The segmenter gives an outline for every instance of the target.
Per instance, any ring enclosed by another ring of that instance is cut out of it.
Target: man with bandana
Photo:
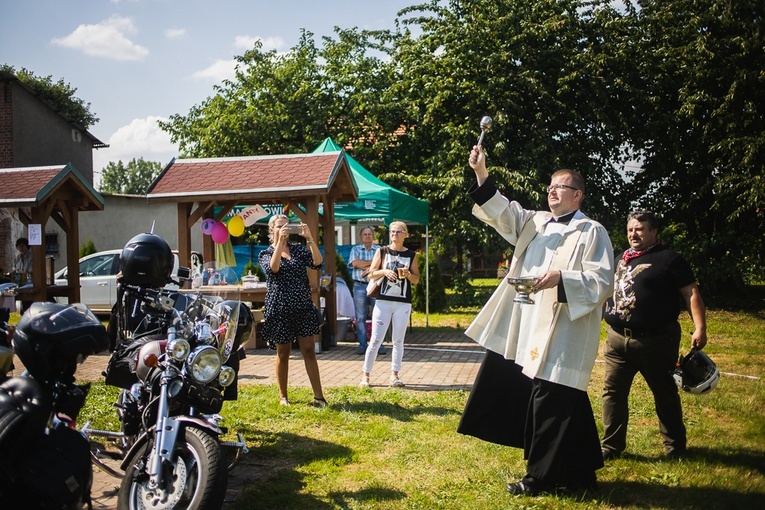
[[[649,211],[636,211],[628,214],[627,235],[630,248],[624,252],[616,267],[614,295],[606,301],[605,320],[608,325],[606,343],[604,347],[605,365],[604,389],[602,399],[604,434],[602,441],[602,453],[605,460],[616,458],[625,450],[628,420],[628,397],[634,377],[639,371],[653,393],[664,448],[669,458],[682,457],[686,451],[686,431],[683,423],[681,403],[677,386],[671,374],[678,360],[681,330],[678,318],[682,304],[689,311],[695,327],[691,337],[691,346],[700,349],[707,344],[705,307],[691,267],[685,259],[658,240],[659,222],[655,214]]]

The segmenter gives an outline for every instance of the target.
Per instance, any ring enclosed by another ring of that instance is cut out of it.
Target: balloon
[[[214,242],[218,244],[222,244],[226,242],[229,236],[229,232],[224,224],[216,222],[213,228],[213,230],[211,235]]]
[[[212,235],[214,227],[216,223],[217,222],[213,219],[209,218],[203,221],[201,225],[201,230],[203,234],[208,235]]]
[[[243,218],[239,215],[235,215],[229,220],[227,225],[229,233],[233,236],[237,237],[241,236],[244,232],[245,227]]]

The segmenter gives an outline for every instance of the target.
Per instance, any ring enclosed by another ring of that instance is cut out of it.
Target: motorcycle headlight
[[[212,381],[219,374],[221,367],[221,359],[218,350],[211,346],[203,346],[195,349],[187,359],[187,364],[188,370],[192,378],[197,382],[205,385]]]
[[[167,351],[173,359],[179,361],[183,361],[189,356],[190,350],[190,344],[185,339],[181,338],[177,338],[167,344]]]
[[[195,333],[197,338],[199,342],[209,344],[212,337],[212,330],[209,324],[205,323],[199,323],[195,325]]]
[[[233,368],[228,366],[224,366],[221,370],[218,379],[221,386],[225,388],[232,384],[236,378],[236,373]]]

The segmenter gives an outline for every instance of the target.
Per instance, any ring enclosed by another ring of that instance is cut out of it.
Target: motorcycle
[[[85,305],[66,305],[54,303],[33,303],[22,316],[12,335],[13,351],[0,346],[0,365],[7,369],[15,351],[25,368],[25,376],[6,378],[0,385],[0,499],[4,508],[79,509],[86,505],[91,508],[90,493],[93,475],[88,442],[76,429],[76,419],[87,398],[89,386],[75,384],[74,374],[78,363],[87,356],[108,349],[108,339],[105,328]],[[6,337],[10,329],[4,322],[0,328]]]
[[[6,325],[10,318],[11,311],[15,311],[16,303],[16,297],[18,293],[18,285],[12,282],[4,281],[0,285],[0,321]],[[10,347],[10,336],[7,340],[7,346]]]
[[[116,442],[122,462],[119,467],[124,473],[118,494],[118,508],[218,508],[222,505],[229,473],[247,449],[240,433],[237,441],[221,441],[220,437],[227,431],[220,425],[223,401],[235,399],[240,347],[251,331],[253,320],[249,308],[237,299],[228,299],[202,292],[183,293],[164,289],[164,267],[160,270],[161,277],[148,279],[130,274],[130,253],[120,258],[124,276],[119,278],[118,302],[112,320],[117,341],[106,371],[106,383],[123,388],[115,405],[120,421],[120,431],[92,430],[88,423],[82,430],[89,438],[106,437]],[[120,476],[101,459],[104,452],[97,448],[93,455],[94,460],[115,476]],[[156,239],[148,239],[153,247],[143,251],[164,254]],[[227,465],[224,451],[233,448],[233,461]]]

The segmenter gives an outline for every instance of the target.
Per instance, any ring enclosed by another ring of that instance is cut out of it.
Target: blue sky
[[[234,57],[251,48],[254,40],[261,39],[265,49],[287,50],[297,43],[302,28],[312,32],[319,46],[322,36],[333,36],[333,27],[373,29],[393,28],[396,14],[401,8],[422,2],[415,0],[282,0],[277,2],[254,0],[82,0],[75,2],[56,0],[0,0],[0,63],[28,69],[39,76],[52,76],[55,81],[62,79],[77,89],[76,96],[91,105],[91,111],[101,120],[88,131],[111,147],[94,151],[94,171],[99,172],[108,162],[142,157],[165,164],[178,155],[168,136],[157,127],[157,119],[166,119],[173,114],[186,114],[190,108],[214,94],[213,86],[232,76]]]

